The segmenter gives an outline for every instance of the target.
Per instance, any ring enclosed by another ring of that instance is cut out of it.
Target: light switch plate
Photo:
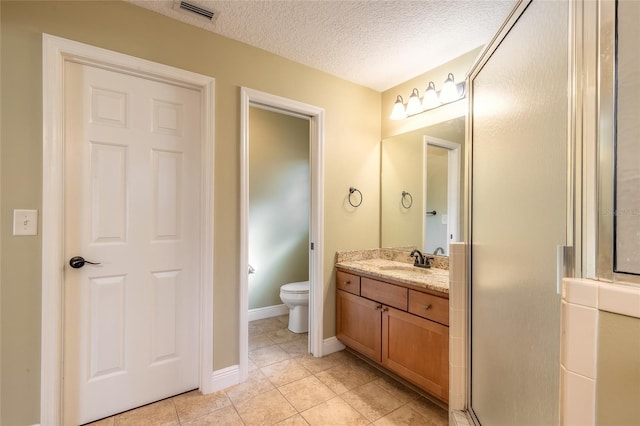
[[[14,209],[13,226],[13,236],[24,236],[37,235],[38,225],[38,210],[32,210]]]

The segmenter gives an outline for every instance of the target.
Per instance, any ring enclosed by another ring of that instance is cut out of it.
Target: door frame
[[[464,394],[464,400],[463,405],[469,424],[476,425],[480,424],[471,406],[471,359],[472,355],[471,334],[472,323],[471,318],[471,297],[469,293],[471,288],[471,271],[472,266],[471,257],[472,207],[473,194],[471,189],[473,184],[473,122],[474,118],[473,109],[474,92],[473,81],[508,34],[529,5],[534,0],[517,0],[513,7],[499,29],[480,54],[466,76],[467,100],[467,114],[465,148],[465,187],[463,212],[464,218],[463,229],[465,248],[465,268],[466,274],[465,281],[466,291],[464,303],[466,314],[466,326],[464,331],[465,361],[464,382],[463,386]]]
[[[42,248],[42,297],[40,423],[50,425],[61,424],[63,419],[63,390],[64,270],[64,198],[64,68],[67,61],[95,66],[140,77],[182,86],[199,91],[202,97],[201,110],[201,171],[200,218],[199,223],[201,234],[199,243],[200,267],[199,357],[200,361],[199,388],[203,393],[213,393],[213,287],[214,143],[214,108],[215,82],[214,78],[43,33],[42,42],[43,60],[43,145]]]
[[[323,298],[324,270],[324,234],[323,230],[324,222],[324,109],[311,105],[241,86],[241,158],[240,181],[240,268],[239,347],[239,366],[240,382],[246,381],[248,374],[248,273],[249,267],[248,254],[249,186],[249,108],[252,106],[298,117],[310,118],[310,167],[311,189],[310,227],[309,231],[310,243],[314,248],[310,250],[309,279],[310,283],[309,298],[309,311],[310,315],[308,349],[316,357],[323,357],[323,318],[324,302]]]
[[[460,234],[460,225],[461,221],[460,212],[460,194],[461,152],[461,144],[438,138],[427,135],[424,135],[424,168],[425,177],[423,178],[424,186],[424,202],[423,211],[427,212],[428,195],[426,182],[427,164],[427,146],[429,145],[441,148],[446,149],[448,156],[447,170],[448,174],[447,179],[447,210],[448,208],[447,233],[448,237],[445,255],[449,256],[449,243],[461,241]],[[426,249],[426,243],[427,230],[426,223],[426,213],[424,215],[423,238]]]

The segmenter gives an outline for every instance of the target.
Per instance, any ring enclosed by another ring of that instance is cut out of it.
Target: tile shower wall
[[[466,353],[467,317],[466,303],[467,297],[467,243],[450,243],[449,272],[449,307],[450,311],[449,350],[449,369],[450,381],[449,410],[452,411],[465,409],[466,375]]]
[[[633,318],[640,319],[640,287],[606,283],[583,279],[565,279],[563,283],[562,306],[561,379],[561,426],[588,426],[603,423],[600,417],[603,413],[596,413],[596,407],[601,408],[597,394],[601,383],[598,382],[598,374],[609,374],[599,370],[607,367],[598,364],[598,355],[607,354],[618,349],[604,347],[603,336],[599,336],[599,323],[604,315],[610,315],[608,312],[624,315],[634,322]],[[607,393],[619,394],[620,388],[609,391]],[[631,339],[638,339],[638,336],[627,336]]]

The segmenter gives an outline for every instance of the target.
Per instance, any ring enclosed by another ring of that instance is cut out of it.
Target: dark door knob
[[[91,262],[84,259],[83,257],[79,256],[75,256],[70,259],[69,264],[72,268],[79,269],[77,268],[82,268],[85,264],[86,263],[94,265],[100,265],[100,263],[96,262]]]

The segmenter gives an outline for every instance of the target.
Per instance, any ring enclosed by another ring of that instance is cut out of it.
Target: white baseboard
[[[212,372],[211,379],[209,384],[204,384],[201,390],[202,394],[209,394],[229,387],[240,383],[240,378],[239,365],[235,365]]]
[[[466,412],[461,411],[457,410],[449,411],[449,425],[456,426],[471,426],[472,424],[468,417]]]
[[[288,308],[285,304],[281,304],[260,308],[250,309],[248,312],[248,322],[252,321],[274,317],[284,315],[290,313]]]
[[[334,336],[323,340],[323,356],[329,355],[329,354],[343,350],[346,347]]]

